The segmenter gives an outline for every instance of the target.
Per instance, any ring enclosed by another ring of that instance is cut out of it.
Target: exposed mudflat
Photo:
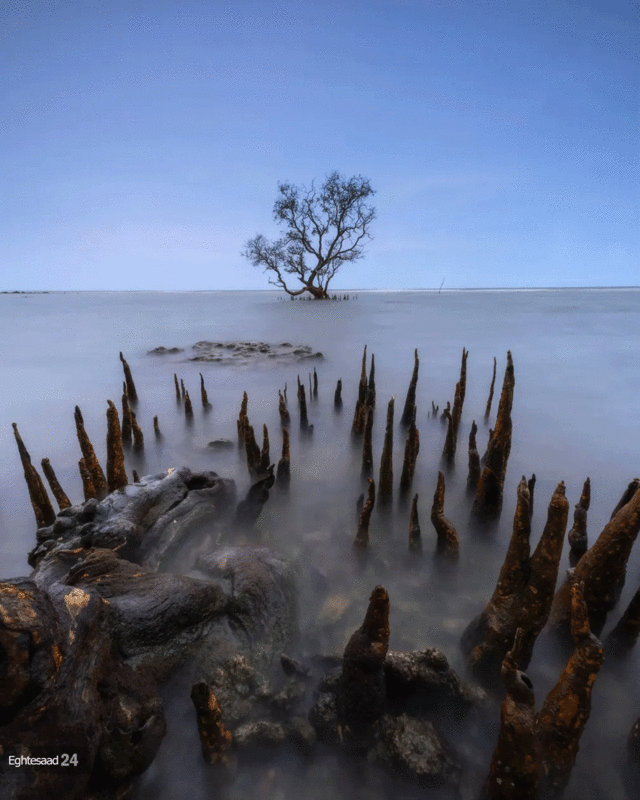
[[[232,365],[255,365],[259,363],[270,363],[285,364],[296,363],[307,360],[320,360],[324,358],[323,354],[308,345],[294,345],[288,342],[277,344],[272,344],[260,341],[240,342],[229,341],[225,342],[199,341],[190,348],[194,355],[188,356],[188,361],[205,362]],[[180,347],[166,348],[161,346],[147,352],[151,355],[170,355],[185,352]]]

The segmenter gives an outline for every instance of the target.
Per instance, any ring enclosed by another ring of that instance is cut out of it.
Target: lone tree
[[[263,266],[271,275],[268,283],[283,288],[291,297],[308,292],[316,299],[328,299],[328,285],[343,264],[357,260],[363,256],[363,237],[371,238],[368,227],[375,217],[375,208],[363,202],[374,192],[366,178],[355,176],[347,180],[334,170],[326,179],[319,191],[312,182],[310,190],[305,187],[299,188],[288,183],[278,183],[279,195],[274,205],[273,214],[275,221],[285,223],[287,227],[285,235],[270,243],[261,233],[247,242],[242,254],[255,266]],[[286,282],[291,280],[290,275],[302,283],[302,287],[291,289]]]

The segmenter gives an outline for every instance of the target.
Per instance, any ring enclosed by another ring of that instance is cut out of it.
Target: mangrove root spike
[[[16,422],[12,424],[15,439],[17,444],[32,505],[36,519],[38,528],[44,527],[50,525],[55,521],[56,515],[50,501],[43,482],[39,474],[31,462],[31,458],[20,436]]]
[[[371,514],[375,503],[375,484],[372,478],[368,478],[368,491],[367,500],[363,503],[359,518],[358,526],[353,547],[363,549],[367,547],[369,542],[369,526]],[[358,504],[361,502],[359,497]]]
[[[135,385],[132,377],[130,368],[127,362],[120,351],[119,356],[123,366],[128,396],[132,403],[136,403],[138,401],[138,397]]]
[[[48,458],[43,458],[41,461],[42,470],[47,480],[58,505],[60,510],[71,506],[71,503],[68,497],[60,485],[53,468]]]
[[[112,401],[108,399],[107,420],[107,481],[108,491],[112,492],[125,487],[128,483],[124,462],[124,455],[121,432],[117,409]]]
[[[436,554],[451,561],[456,561],[459,557],[459,542],[457,534],[452,524],[444,515],[445,482],[443,473],[439,472],[435,494],[431,511],[431,521],[437,533],[437,539]]]
[[[380,465],[380,474],[378,487],[379,507],[390,507],[393,496],[393,423],[395,398],[393,396],[388,404],[385,434]]]

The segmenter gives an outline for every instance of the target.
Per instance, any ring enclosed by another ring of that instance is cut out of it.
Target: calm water
[[[25,554],[34,544],[34,520],[11,427],[16,422],[36,467],[46,455],[73,502],[82,498],[73,410],[79,404],[99,459],[105,461],[106,399],[119,403],[123,376],[117,353],[122,350],[131,367],[140,398],[137,414],[147,442],[142,464],[129,463],[142,475],[185,464],[235,478],[241,495],[249,485],[246,467],[236,449],[218,456],[205,446],[215,437],[233,438],[243,390],[249,392],[249,418],[257,431],[268,424],[274,461],[281,447],[277,390],[287,384],[292,418],[291,456],[293,469],[290,505],[268,504],[260,524],[266,542],[297,559],[314,563],[328,576],[329,590],[303,592],[303,649],[339,652],[362,618],[372,586],[383,582],[391,596],[391,649],[439,646],[459,668],[458,636],[491,594],[508,541],[520,475],[537,473],[532,543],[540,536],[553,487],[564,479],[571,508],[578,499],[585,477],[591,477],[592,499],[588,525],[590,541],[600,532],[627,483],[639,473],[640,429],[638,402],[640,351],[640,290],[533,290],[377,293],[358,293],[358,300],[329,303],[290,302],[271,292],[167,293],[77,293],[0,296],[1,363],[0,422],[0,578],[29,573]],[[352,449],[349,436],[364,344],[376,359],[377,410],[374,432],[374,463],[379,463],[387,401],[396,396],[394,473],[398,485],[404,441],[398,427],[417,346],[421,362],[417,398],[421,446],[415,477],[425,555],[419,569],[406,569],[408,510],[398,509],[388,522],[374,514],[370,531],[375,559],[363,574],[353,574],[349,559],[360,480],[360,454]],[[515,363],[514,431],[501,525],[492,538],[481,542],[467,531],[469,504],[464,493],[467,464],[466,442],[472,419],[478,421],[478,450],[484,451],[489,430],[482,419],[495,355],[499,363],[491,424],[493,424],[508,348]],[[592,717],[583,738],[568,797],[617,799],[624,795],[616,766],[632,723],[640,714],[640,684],[602,673],[595,687]],[[463,345],[469,350],[467,386],[455,471],[447,477],[445,511],[461,535],[461,558],[457,574],[443,581],[430,567],[435,535],[428,519],[446,428],[427,416],[432,400],[441,408],[453,399]],[[161,756],[148,772],[139,797],[173,797],[189,790],[194,800],[216,796],[199,757],[193,712],[177,703]],[[191,346],[201,340],[308,344],[325,355],[324,360],[288,365],[226,366],[188,361]],[[333,764],[334,788],[318,765],[279,765],[266,784],[239,782],[229,797],[338,797],[353,797],[340,767]],[[296,375],[305,380],[315,365],[319,380],[319,399],[307,405],[315,430],[312,443],[297,438]],[[539,704],[562,668],[537,651],[530,671]],[[194,402],[195,420],[189,429],[175,401],[173,373],[183,378]],[[622,608],[638,587],[639,573],[635,551],[630,563]],[[213,411],[204,415],[199,400],[199,372],[203,373]],[[333,395],[338,377],[343,379],[344,413],[334,414]],[[185,353],[160,357],[146,354],[159,345],[185,348]],[[156,414],[165,440],[157,446],[151,422]],[[464,795],[472,798],[474,776],[466,776]],[[375,787],[361,796],[377,797]]]

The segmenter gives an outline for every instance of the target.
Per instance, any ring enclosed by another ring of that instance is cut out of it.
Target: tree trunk
[[[328,293],[324,288],[311,285],[307,285],[306,288],[310,293],[316,300],[321,299],[328,299],[329,297]]]

